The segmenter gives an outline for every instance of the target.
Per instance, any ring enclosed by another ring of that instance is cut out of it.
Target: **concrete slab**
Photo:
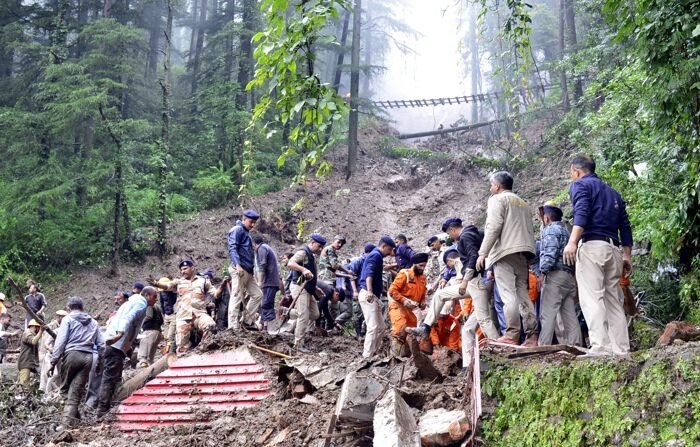
[[[410,408],[395,389],[391,388],[386,393],[377,403],[375,407],[373,425],[374,432],[373,445],[377,447],[421,447],[421,440],[417,425]]]

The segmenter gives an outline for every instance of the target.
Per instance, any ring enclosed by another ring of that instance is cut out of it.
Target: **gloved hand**
[[[369,292],[368,292],[366,296],[366,301],[369,303],[373,303],[374,299],[375,299],[375,295],[373,293]]]
[[[413,309],[417,307],[418,305],[418,303],[413,300],[408,298],[404,298],[403,301],[403,305],[408,309]]]
[[[427,308],[427,304],[426,301],[421,301],[419,305],[420,309],[423,310]]]

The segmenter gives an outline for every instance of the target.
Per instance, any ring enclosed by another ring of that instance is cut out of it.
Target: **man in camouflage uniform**
[[[202,332],[202,341],[208,339],[216,328],[216,322],[206,313],[206,297],[212,286],[208,278],[195,274],[194,264],[191,259],[184,259],[179,264],[180,272],[182,276],[166,284],[155,282],[155,286],[166,290],[177,291],[178,297],[175,305],[176,321],[176,342],[178,355],[185,354],[190,348],[190,339],[192,330],[196,329]]]

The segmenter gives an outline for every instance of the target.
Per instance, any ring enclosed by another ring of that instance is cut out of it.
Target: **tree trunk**
[[[351,177],[356,168],[358,149],[358,126],[359,116],[358,111],[360,50],[361,16],[362,9],[361,0],[355,0],[353,14],[353,30],[352,43],[351,66],[350,99],[349,131],[348,140],[348,158],[346,174],[347,180]]]
[[[81,144],[79,134],[76,138],[79,146],[80,166],[80,171],[81,173],[77,181],[76,190],[76,203],[79,209],[81,209],[87,205],[87,183],[85,178],[88,171],[88,165],[92,153],[94,138],[94,124],[92,118],[89,117],[85,120],[82,139],[82,144]]]
[[[158,57],[160,47],[161,19],[160,2],[146,4],[144,13],[145,21],[144,25],[148,29],[149,35],[149,45],[147,62],[146,66],[145,77],[148,82],[155,81],[157,73]]]
[[[190,40],[190,45],[188,51],[187,66],[191,67],[193,60],[193,56],[197,41],[197,32],[198,28],[197,24],[198,18],[198,0],[192,0],[192,13],[191,20],[192,22]]]
[[[159,214],[158,237],[158,249],[161,258],[166,254],[167,238],[166,230],[167,220],[167,158],[169,151],[170,109],[170,79],[171,49],[171,41],[173,22],[173,15],[172,0],[166,0],[167,12],[167,16],[166,27],[164,35],[165,39],[165,44],[163,68],[163,77],[160,83],[162,90],[162,129],[160,157],[159,186]],[[205,1],[203,6],[204,18],[206,12]]]
[[[559,33],[558,37],[560,60],[563,59],[565,52],[565,20],[566,0],[559,0]],[[565,112],[570,111],[570,105],[568,91],[567,77],[564,69],[561,69],[559,74],[562,98],[562,106]]]
[[[567,32],[567,43],[569,53],[577,51],[577,35],[575,15],[575,9],[574,0],[565,0],[566,4],[565,12]],[[574,82],[574,98],[577,102],[583,95],[582,79],[578,78]]]
[[[201,0],[200,7],[200,15],[197,27],[197,39],[193,58],[192,67],[191,94],[193,95],[197,92],[198,84],[198,79],[201,62],[201,55],[204,43],[204,37],[205,25],[207,18],[207,0]],[[170,47],[170,43],[166,43],[166,47]],[[172,5],[168,4],[168,8],[171,9]],[[168,39],[171,33],[167,33]]]
[[[480,74],[479,53],[477,30],[477,12],[475,3],[470,3],[469,12],[469,30],[468,34],[470,53],[470,60],[471,94],[474,95],[478,93],[478,86]],[[473,102],[471,105],[471,122],[475,123],[479,122],[479,106],[478,102]]]
[[[252,106],[250,99],[250,95],[246,88],[252,77],[252,70],[254,65],[252,44],[251,40],[256,28],[255,23],[256,0],[243,0],[242,3],[243,8],[242,21],[243,28],[240,35],[240,53],[238,75],[239,92],[236,99],[236,104],[239,110],[249,110]]]
[[[114,209],[113,233],[111,266],[111,276],[119,276],[120,244],[121,246],[120,237],[122,203],[122,167],[121,156],[118,154],[116,164],[115,175],[117,186],[115,194]]]
[[[364,39],[365,43],[363,63],[364,65],[364,73],[362,73],[362,88],[360,89],[362,97],[369,97],[372,72],[371,70],[372,58],[372,38],[371,31],[368,31],[368,33]],[[372,22],[372,17],[371,0],[367,0],[365,5],[366,17],[366,26],[371,30]]]
[[[342,74],[342,66],[344,62],[344,58],[346,49],[349,24],[351,13],[350,11],[346,11],[344,15],[343,22],[343,26],[341,34],[340,47],[340,51],[337,57],[333,82],[333,87],[338,94],[340,86]]]
[[[105,18],[109,18],[111,14],[112,5],[112,1],[110,0],[104,0],[103,9],[103,17]]]

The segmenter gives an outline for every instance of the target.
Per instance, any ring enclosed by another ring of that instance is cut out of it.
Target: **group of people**
[[[630,348],[619,282],[631,272],[632,232],[622,196],[595,175],[595,162],[585,154],[572,159],[570,197],[573,208],[573,229],[564,224],[562,209],[550,202],[538,208],[543,227],[537,243],[532,212],[526,202],[513,191],[513,177],[504,171],[491,174],[486,220],[483,229],[454,216],[444,219],[439,233],[427,239],[426,252],[414,251],[403,234],[366,243],[362,255],[343,261],[340,253],[347,242],[345,236],[337,235],[330,242],[318,232],[311,235],[306,243],[284,254],[280,263],[274,249],[258,234],[250,234],[261,215],[248,209],[228,232],[229,273],[218,283],[210,269],[199,273],[192,259],[183,259],[179,264],[179,278],[148,279],[148,285],[138,282],[131,294],[116,294],[118,307],[103,330],[85,311],[81,298],[71,297],[52,323],[57,333],[45,357],[47,382],[58,368],[61,394],[66,398],[65,423],[69,425],[79,419],[78,406],[88,391],[100,414],[108,411],[126,361],[140,338],[138,367],[152,363],[162,332],[166,342],[164,351],[182,355],[220,330],[256,330],[293,334],[293,349],[308,353],[311,336],[319,332],[353,335],[363,342],[362,356],[367,359],[379,354],[390,325],[390,352],[397,356],[408,355],[407,342],[411,336],[424,349],[427,341],[463,352],[463,366],[468,367],[478,338],[509,345],[537,346],[557,342],[584,346],[581,328],[586,326],[590,343],[589,355],[626,355]],[[21,383],[27,383],[29,372],[39,370],[38,348],[45,329],[36,321],[28,319],[20,355]],[[36,312],[43,312],[47,301],[30,290]],[[6,327],[0,320],[0,339]]]

